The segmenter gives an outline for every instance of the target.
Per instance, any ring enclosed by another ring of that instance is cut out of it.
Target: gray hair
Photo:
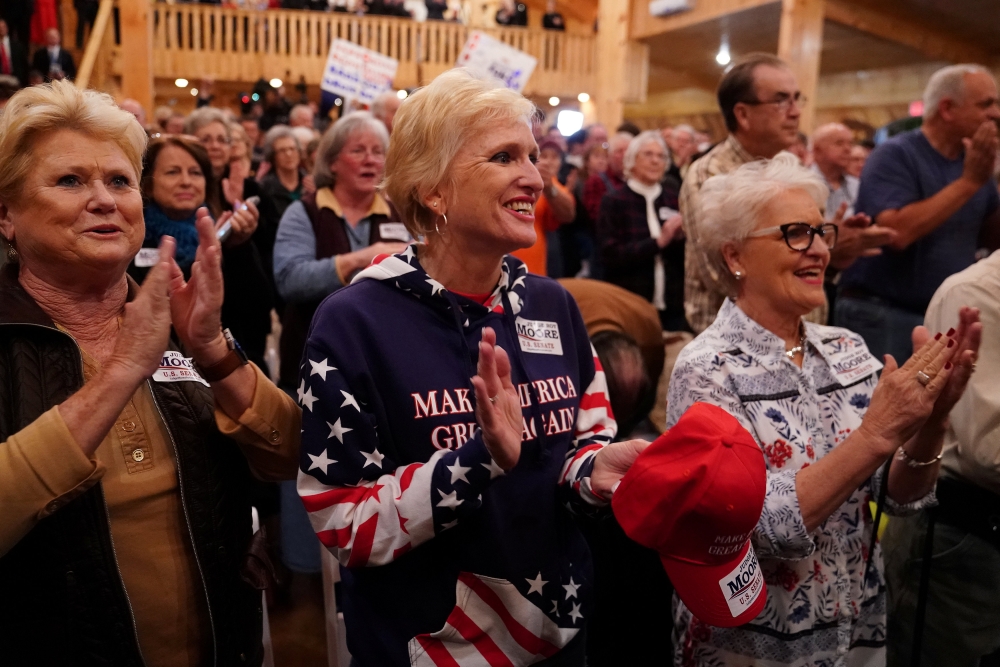
[[[686,133],[690,136],[692,140],[696,140],[696,130],[691,126],[687,124],[681,124],[673,127],[673,133],[682,132]]]
[[[389,103],[400,102],[397,93],[390,91],[386,91],[375,97],[371,104],[370,109],[373,116],[380,120],[384,119],[386,115],[386,108]]]
[[[652,130],[642,132],[631,140],[627,148],[623,158],[623,171],[626,178],[630,178],[632,169],[634,168],[637,157],[642,148],[649,143],[655,143],[659,145],[664,152],[667,169],[670,165],[670,161],[669,152],[663,139],[659,131]]]
[[[274,143],[281,139],[290,138],[294,140],[296,147],[301,155],[302,149],[302,145],[296,135],[290,127],[282,124],[273,126],[266,134],[264,138],[264,159],[268,162],[274,163]]]
[[[375,134],[380,140],[384,150],[388,150],[389,140],[388,131],[382,122],[373,117],[371,113],[363,111],[356,111],[345,115],[330,127],[320,141],[313,173],[316,188],[333,187],[336,179],[330,169],[330,164],[335,161],[352,135],[356,132],[367,130]]]
[[[223,125],[228,140],[232,141],[232,135],[229,121],[225,114],[219,109],[212,107],[201,107],[192,112],[187,118],[185,122],[185,134],[194,135],[201,129],[213,123],[217,122]]]
[[[730,173],[712,177],[705,182],[698,194],[698,201],[700,208],[698,244],[701,248],[707,263],[706,269],[717,282],[720,289],[731,296],[736,294],[736,281],[731,274],[723,253],[725,245],[741,245],[757,227],[764,207],[776,197],[793,190],[803,190],[811,197],[822,212],[829,194],[829,189],[815,172],[802,166],[797,157],[785,150],[770,160],[759,160],[745,164]]]
[[[306,120],[306,114],[310,123],[314,120],[314,113],[312,108],[304,104],[297,104],[289,111],[289,121],[293,122],[296,117],[301,117],[302,120]]]
[[[941,102],[947,98],[959,103],[963,102],[966,92],[965,76],[977,73],[985,74],[992,78],[992,74],[984,67],[974,64],[958,64],[938,69],[929,79],[923,94],[923,118],[925,122],[938,113]]]

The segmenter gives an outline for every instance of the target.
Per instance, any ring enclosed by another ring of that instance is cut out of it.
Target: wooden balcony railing
[[[397,89],[423,85],[454,65],[470,30],[458,23],[414,21],[388,17],[360,17],[348,14],[282,10],[254,11],[221,8],[202,4],[158,4],[153,5],[153,56],[155,76],[164,78],[211,79],[249,82],[277,77],[293,84],[304,77],[306,84],[320,84],[331,41],[340,37],[399,60],[399,67],[395,83]],[[569,97],[585,91],[593,93],[596,83],[596,58],[594,37],[523,28],[492,28],[484,32],[539,59],[525,94]],[[636,77],[646,74],[639,67]]]

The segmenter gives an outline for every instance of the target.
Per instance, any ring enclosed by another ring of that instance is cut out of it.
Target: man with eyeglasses
[[[897,236],[879,256],[860,259],[842,273],[834,322],[861,334],[875,356],[891,353],[901,365],[912,354],[911,331],[924,322],[924,314],[935,290],[950,276],[973,264],[978,247],[994,249],[1000,246],[1000,199],[992,172],[998,149],[997,123],[1000,119],[997,86],[989,71],[977,65],[954,65],[939,70],[930,78],[924,93],[923,127],[895,136],[876,148],[863,170],[856,208],[878,224],[896,230]]]
[[[689,324],[696,334],[705,330],[715,319],[725,297],[699,243],[699,193],[703,184],[712,176],[729,173],[744,164],[759,158],[771,158],[794,143],[799,129],[800,106],[806,102],[800,92],[794,75],[785,62],[771,54],[752,53],[736,61],[722,78],[717,93],[720,107],[730,135],[690,166],[683,183],[680,195],[680,205],[687,242],[685,256],[685,313]],[[812,321],[825,323],[825,307],[809,315]]]

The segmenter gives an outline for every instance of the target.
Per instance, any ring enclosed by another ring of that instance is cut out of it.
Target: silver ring
[[[495,404],[497,400],[498,397],[496,396],[492,397],[489,397],[489,402],[490,400],[491,404]]]
[[[919,383],[924,386],[928,385],[932,378],[927,374],[923,371],[918,371],[916,374],[916,378]]]

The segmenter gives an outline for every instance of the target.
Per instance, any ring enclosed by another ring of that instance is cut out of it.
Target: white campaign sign
[[[465,67],[485,73],[500,81],[508,88],[522,93],[537,64],[537,59],[479,31],[472,31],[458,59],[456,66]]]
[[[322,90],[350,99],[356,99],[368,103],[372,102],[379,94],[391,89],[398,67],[398,61],[343,39],[335,39],[331,46],[321,85]]]
[[[542,354],[559,355],[563,354],[558,324],[554,322],[542,321],[530,321],[517,316],[515,323],[521,349],[525,352]]]

